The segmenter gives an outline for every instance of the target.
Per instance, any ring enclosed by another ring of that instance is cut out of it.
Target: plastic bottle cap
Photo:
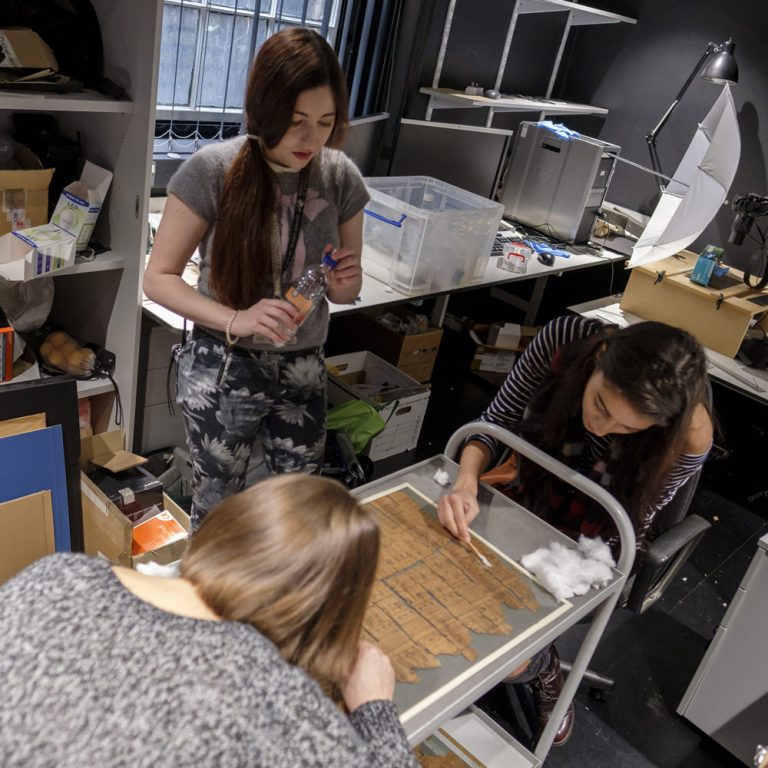
[[[337,260],[333,259],[330,253],[328,252],[323,254],[322,260],[322,264],[326,265],[332,270],[337,266],[338,262]]]

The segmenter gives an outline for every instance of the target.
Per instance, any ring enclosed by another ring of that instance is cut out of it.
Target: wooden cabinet
[[[109,246],[110,251],[56,273],[54,305],[50,316],[80,341],[98,343],[116,354],[115,380],[119,388],[123,409],[122,424],[130,441],[137,384],[136,377],[140,333],[141,287],[146,247],[157,72],[163,0],[91,0],[101,25],[104,54],[104,75],[125,89],[126,96],[117,102],[91,90],[81,94],[28,94],[0,91],[0,126],[10,127],[12,113],[25,111],[52,113],[64,134],[80,137],[83,157],[113,172],[112,185],[92,238]],[[80,397],[113,391],[109,379],[77,383]]]

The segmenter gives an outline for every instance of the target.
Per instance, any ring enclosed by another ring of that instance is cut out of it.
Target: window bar
[[[337,0],[326,0],[324,7],[320,33],[327,40],[330,23],[330,19],[333,3]]]
[[[239,7],[239,0],[235,0],[234,10],[232,16],[232,28],[230,38],[230,44],[229,49],[230,53],[227,62],[227,67],[224,88],[224,93],[222,103],[219,128],[219,139],[223,141],[224,135],[224,125],[227,106],[227,101],[234,48],[234,43],[238,16],[237,12]]]
[[[372,103],[376,94],[376,82],[381,80],[381,76],[383,69],[382,55],[385,43],[386,33],[390,26],[392,0],[383,0],[381,11],[378,15],[379,22],[376,29],[371,65],[368,69],[368,76],[364,96],[364,103],[362,114],[367,116],[372,110]]]
[[[347,71],[348,62],[344,62],[347,54],[347,44],[349,40],[350,32],[352,24],[352,17],[354,10],[354,2],[347,0],[344,5],[343,11],[344,15],[343,22],[340,22],[338,27],[339,31],[337,54],[340,61]]]
[[[308,8],[309,0],[304,0],[303,5],[301,17],[301,21],[300,22],[302,26],[306,26],[306,21]]]
[[[373,0],[367,0],[365,10],[362,30],[356,56],[356,61],[355,72],[350,93],[350,105],[353,112],[353,117],[360,113],[357,108],[357,101],[360,90],[364,65],[366,59],[374,9],[375,4]]]

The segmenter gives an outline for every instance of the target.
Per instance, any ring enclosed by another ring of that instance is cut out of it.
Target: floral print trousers
[[[227,346],[220,340],[196,327],[180,353],[177,374],[177,401],[182,409],[193,468],[192,527],[196,530],[209,510],[221,500],[244,489],[248,466],[254,447],[261,443],[268,472],[272,474],[292,472],[315,473],[321,469],[325,445],[326,373],[322,349],[259,351]]]

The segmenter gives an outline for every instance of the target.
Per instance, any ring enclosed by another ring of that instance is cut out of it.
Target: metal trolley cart
[[[472,662],[464,661],[460,676],[449,659],[416,684],[398,683],[394,698],[411,745],[420,743],[453,717],[463,711],[532,655],[553,642],[568,628],[591,614],[591,621],[550,719],[532,753],[494,725],[485,724],[501,732],[513,751],[510,766],[540,766],[548,753],[558,725],[574,695],[623,588],[635,558],[635,535],[627,514],[618,502],[601,487],[517,436],[495,425],[474,421],[459,429],[449,439],[444,453],[365,485],[353,491],[357,497],[365,499],[389,492],[406,483],[434,503],[446,491],[433,479],[437,470],[445,470],[454,481],[458,467],[454,459],[465,439],[475,434],[489,435],[547,470],[598,502],[612,518],[620,534],[621,552],[611,580],[604,588],[590,590],[586,595],[571,598],[558,608],[544,625],[531,627],[515,641],[515,632],[506,638],[510,643],[490,649],[478,642],[479,652]],[[556,541],[572,547],[573,541],[501,493],[481,483],[478,496],[481,512],[472,529],[475,534],[511,560],[518,562],[523,555]]]

